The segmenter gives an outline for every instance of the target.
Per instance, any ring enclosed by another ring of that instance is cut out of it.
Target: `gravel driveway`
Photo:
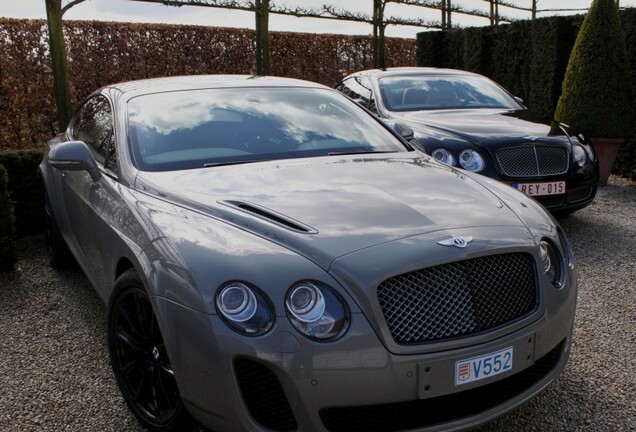
[[[14,272],[0,275],[0,431],[141,431],[119,395],[109,365],[106,344],[105,308],[79,270],[54,271],[48,266],[42,236],[23,238],[19,243],[19,260]],[[636,183],[612,176],[609,186],[601,190],[594,204],[561,221],[575,250],[579,279],[579,299],[572,357],[563,376],[538,397],[518,410],[479,430],[483,432],[494,431],[636,431]]]

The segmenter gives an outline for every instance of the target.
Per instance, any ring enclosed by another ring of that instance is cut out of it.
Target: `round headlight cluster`
[[[217,292],[216,305],[219,312],[229,326],[238,331],[247,335],[259,335],[267,332],[274,322],[274,316],[271,305],[264,295],[257,289],[247,284],[240,282],[233,282],[226,285]]]
[[[321,340],[332,339],[339,336],[346,330],[349,320],[349,313],[344,302],[334,291],[323,285],[313,282],[306,281],[298,283],[291,287],[287,294],[285,304],[288,317],[293,326],[302,334],[310,339]]]
[[[481,171],[484,167],[484,160],[480,154],[476,150],[466,149],[461,152],[459,156],[459,161],[461,166],[465,169],[472,172],[476,172]]]
[[[450,166],[454,166],[455,164],[455,159],[453,155],[447,150],[442,148],[438,148],[434,150],[433,150],[432,154],[431,154],[433,158],[445,164]]]
[[[573,146],[574,157],[578,165],[582,167],[586,164],[588,160],[588,156],[586,151],[582,145],[578,144],[577,144]]]
[[[465,149],[459,153],[459,165],[464,169],[474,172],[478,172],[483,170],[485,163],[483,158],[477,151],[470,149]],[[431,154],[433,158],[449,166],[456,166],[456,160],[454,155],[449,151],[443,148],[436,148]]]
[[[544,272],[555,287],[559,288],[563,287],[565,275],[564,270],[563,261],[555,246],[549,241],[543,239],[540,243],[540,251],[543,269]]]

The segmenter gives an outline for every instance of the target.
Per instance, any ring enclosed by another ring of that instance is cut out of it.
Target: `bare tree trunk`
[[[499,9],[499,0],[495,0],[495,24],[498,25],[499,25],[500,20]]]
[[[379,65],[379,37],[378,30],[380,22],[379,12],[379,5],[382,0],[373,0],[373,62],[373,67],[378,69]]]
[[[441,0],[441,9],[442,17],[441,26],[443,30],[451,29],[452,25],[451,18],[452,13],[451,6],[451,0]]]
[[[374,0],[373,23],[373,37],[374,51],[373,49],[374,57],[374,67],[382,69],[386,68],[385,53],[385,33],[384,14],[385,0]]]
[[[51,57],[54,82],[54,92],[56,103],[59,131],[64,130],[67,126],[72,115],[69,86],[67,60],[65,43],[62,24],[62,15],[61,0],[46,0],[47,22],[49,34],[49,45]]]
[[[256,20],[255,31],[256,43],[256,75],[266,75],[271,73],[269,37],[269,0],[256,0],[255,4],[256,14],[255,12]]]

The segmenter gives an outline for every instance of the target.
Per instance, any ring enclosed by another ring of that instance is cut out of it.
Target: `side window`
[[[106,167],[110,167],[106,162],[107,154],[111,148],[114,149],[113,124],[111,109],[109,104],[106,98],[102,96],[95,96],[87,101],[83,106],[79,114],[79,123],[76,127],[77,133],[77,139],[85,142],[89,148],[95,160],[100,164]],[[108,158],[110,163],[111,157]]]
[[[365,107],[369,107],[369,102],[371,98],[372,94],[370,88],[363,86],[361,82],[367,81],[360,77],[354,77],[356,78],[351,78],[344,81],[339,88],[341,92],[350,98],[355,101],[361,102]]]

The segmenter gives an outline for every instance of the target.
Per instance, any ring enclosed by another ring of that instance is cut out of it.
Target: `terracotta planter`
[[[599,186],[606,186],[615,160],[618,154],[619,148],[624,141],[622,138],[592,138],[591,142],[597,155],[599,162]]]

